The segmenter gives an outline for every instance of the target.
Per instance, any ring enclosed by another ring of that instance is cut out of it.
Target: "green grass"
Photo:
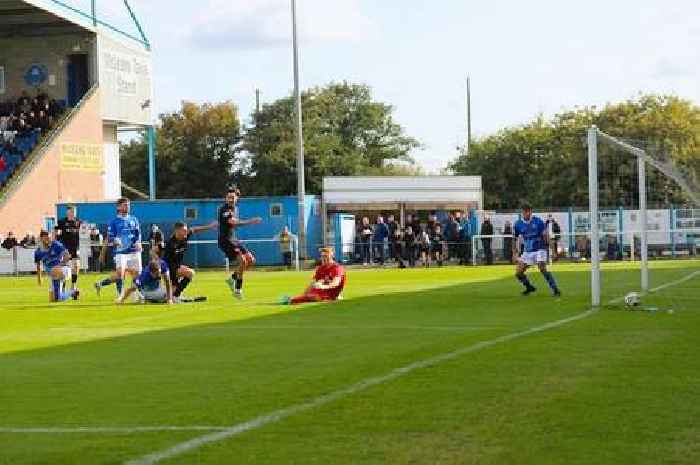
[[[105,289],[100,299],[89,289],[96,276],[82,276],[83,296],[79,302],[48,304],[45,288],[30,278],[0,279],[0,428],[20,428],[178,426],[229,426],[301,403],[411,363],[585,312],[589,307],[589,274],[583,265],[556,265],[553,270],[565,294],[559,301],[551,298],[541,277],[531,273],[539,292],[524,299],[509,267],[350,271],[345,301],[294,308],[275,305],[279,295],[302,290],[309,273],[251,273],[246,282],[246,301],[234,302],[223,281],[224,273],[199,273],[188,294],[210,296],[207,304],[113,307],[114,289]],[[168,464],[330,464],[335,465],[378,464],[700,464],[700,275],[644,298],[644,304],[675,312],[624,312],[619,305],[609,305],[585,319],[489,347],[428,367],[258,428],[159,463]],[[0,432],[0,464],[120,464],[208,433],[188,431],[128,433],[32,433]],[[636,288],[639,273],[626,264],[614,264],[603,269],[605,302]],[[700,261],[654,262],[652,287],[676,280],[700,269]]]

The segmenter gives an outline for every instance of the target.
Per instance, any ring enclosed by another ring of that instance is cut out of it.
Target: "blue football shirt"
[[[144,268],[140,275],[134,280],[134,283],[139,290],[144,291],[152,291],[156,290],[160,287],[162,280],[162,276],[166,275],[170,271],[165,261],[161,259],[159,262],[160,268],[161,276],[157,277],[153,276],[148,266]]]
[[[61,264],[64,256],[67,250],[61,242],[53,240],[47,249],[40,245],[36,250],[34,257],[35,263],[42,263],[46,272],[50,272],[55,267]]]
[[[522,236],[525,248],[525,252],[534,252],[547,249],[544,237],[547,228],[545,222],[537,216],[532,216],[529,221],[521,219],[516,222],[513,229],[515,238]]]
[[[119,216],[110,222],[108,229],[108,239],[113,245],[115,254],[129,254],[137,252],[136,246],[141,240],[140,226],[138,220],[130,215],[125,216]]]

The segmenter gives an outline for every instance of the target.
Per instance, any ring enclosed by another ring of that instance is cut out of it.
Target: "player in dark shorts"
[[[185,254],[188,248],[190,237],[194,234],[212,229],[217,226],[217,221],[205,226],[195,226],[189,229],[186,223],[182,222],[177,222],[174,226],[174,230],[172,235],[164,244],[153,246],[157,253],[166,263],[170,271],[171,279],[174,285],[173,296],[176,300],[180,298],[182,293],[192,280],[195,274],[194,270],[183,264]]]
[[[63,244],[71,255],[70,262],[72,274],[71,279],[71,289],[75,289],[77,284],[80,267],[79,247],[80,243],[80,230],[82,223],[76,216],[75,210],[75,206],[69,206],[66,213],[66,217],[59,220],[55,229],[56,235],[56,239]]]
[[[247,225],[258,224],[262,222],[261,218],[257,217],[245,220],[239,219],[236,213],[236,206],[241,196],[239,189],[229,189],[226,195],[225,202],[220,208],[218,213],[219,233],[218,244],[220,249],[226,256],[230,262],[238,262],[238,270],[232,273],[231,277],[225,281],[231,289],[235,298],[242,299],[242,292],[244,272],[255,264],[255,259],[252,253],[245,248],[243,244],[233,239],[232,237],[234,229]]]

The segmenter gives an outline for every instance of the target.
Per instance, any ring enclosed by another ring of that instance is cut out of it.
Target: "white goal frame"
[[[591,231],[591,244],[599,244],[600,237],[599,222],[598,169],[598,141],[611,145],[638,159],[638,167],[640,235],[641,243],[640,252],[641,292],[649,292],[648,245],[648,231],[646,185],[646,162],[656,165],[645,151],[613,137],[601,131],[596,126],[592,126],[588,129],[587,142],[588,147],[589,187],[589,204],[591,219],[590,223]],[[593,307],[597,307],[601,305],[600,259],[600,246],[591,246],[591,298]]]

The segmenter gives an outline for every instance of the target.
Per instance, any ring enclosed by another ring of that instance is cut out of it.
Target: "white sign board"
[[[127,44],[102,34],[98,34],[99,76],[99,82],[103,106],[102,111],[103,119],[128,124],[151,125],[152,94],[152,62],[150,53],[141,46],[133,44]]]

